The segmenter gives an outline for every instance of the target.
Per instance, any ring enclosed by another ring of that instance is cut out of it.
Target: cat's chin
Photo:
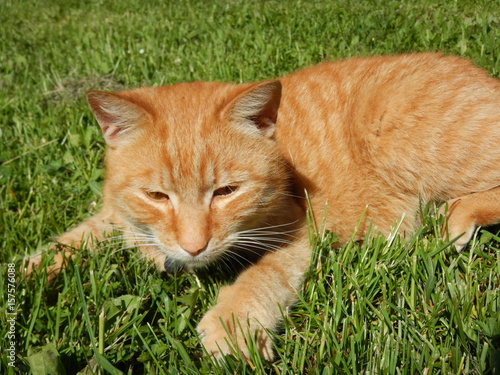
[[[189,272],[194,271],[198,269],[206,267],[213,263],[205,260],[199,259],[194,259],[190,261],[184,261],[167,257],[166,256],[164,263],[164,267],[166,272],[170,274],[174,274],[179,273],[183,271],[187,271]]]
[[[168,257],[166,257],[165,260],[164,264],[165,270],[167,273],[172,274],[178,273],[184,270],[185,266],[183,263]]]

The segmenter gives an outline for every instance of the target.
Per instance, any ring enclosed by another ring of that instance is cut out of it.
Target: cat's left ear
[[[262,135],[269,138],[273,136],[275,129],[281,97],[282,84],[277,80],[267,82],[254,85],[249,88],[242,93],[232,102],[230,110],[230,115],[235,125],[252,135]]]

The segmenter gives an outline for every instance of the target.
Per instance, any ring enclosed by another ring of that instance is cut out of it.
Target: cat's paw
[[[60,251],[60,246],[56,244],[49,247],[48,251],[43,251],[25,258],[23,261],[23,267],[21,271],[25,278],[30,278],[34,271],[40,269],[43,263],[43,257],[48,255],[50,251],[54,251],[53,259],[51,263],[46,269],[47,278],[49,282],[54,280],[55,278],[67,264],[68,260],[74,256],[73,252],[68,250]]]
[[[33,272],[35,270],[40,268],[42,260],[42,253],[38,253],[24,258],[23,261],[23,267],[22,272],[25,277],[29,277]]]
[[[473,216],[473,212],[466,204],[462,198],[458,198],[449,201],[441,208],[440,213],[444,213],[444,210],[448,207],[447,217],[442,232],[443,237],[447,237],[451,240],[456,239],[453,244],[458,251],[463,250],[472,237],[477,226]]]
[[[265,360],[271,361],[274,357],[271,340],[265,330],[258,326],[258,322],[250,323],[250,319],[248,313],[235,311],[224,306],[217,305],[208,311],[198,325],[197,330],[199,334],[203,345],[208,354],[212,356],[216,359],[220,359],[226,355],[234,354],[232,355],[240,354],[247,358],[250,358],[250,351],[249,346],[254,347]]]

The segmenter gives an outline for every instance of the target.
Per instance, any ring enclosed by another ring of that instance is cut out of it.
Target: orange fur
[[[417,226],[420,203],[450,201],[448,225],[450,239],[465,233],[455,244],[460,249],[466,245],[476,225],[488,225],[500,221],[500,131],[498,111],[500,107],[500,82],[463,59],[433,53],[355,59],[318,65],[273,81],[240,85],[198,82],[155,88],[143,88],[115,94],[94,91],[88,94],[89,103],[102,129],[108,146],[103,210],[95,217],[59,238],[58,242],[79,247],[89,243],[88,233],[99,240],[114,227],[120,229],[128,242],[135,245],[162,270],[175,264],[194,269],[226,257],[242,262],[243,257],[257,255],[259,259],[240,274],[236,282],[221,291],[217,305],[204,316],[198,328],[207,352],[217,356],[231,352],[222,320],[242,353],[248,355],[245,337],[233,324],[235,317],[246,331],[256,332],[258,349],[265,358],[272,359],[271,344],[263,329],[274,329],[280,320],[280,309],[291,305],[309,260],[304,191],[308,193],[313,213],[320,226],[327,204],[326,227],[338,234],[341,241],[348,240],[359,222],[358,239],[371,224],[387,235],[395,222],[402,219],[400,231],[407,234]],[[51,270],[55,275],[64,264],[57,258]],[[40,255],[31,258],[30,268],[36,266],[40,260]]]

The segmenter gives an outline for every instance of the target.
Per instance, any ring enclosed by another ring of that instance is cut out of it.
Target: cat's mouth
[[[240,255],[236,256],[236,251],[230,249],[232,247],[216,247],[211,248],[196,256],[190,257],[183,256],[179,254],[172,255],[172,254],[167,255],[165,251],[163,253],[165,257],[164,264],[165,271],[170,274],[175,274],[183,271],[192,272],[209,267],[220,262],[224,258],[223,264],[232,264],[231,258],[224,257],[224,255],[232,254],[236,258],[236,262],[242,265],[248,263],[244,259],[244,255]]]
[[[174,274],[179,273],[182,271],[192,271],[206,267],[213,263],[218,257],[214,257],[214,253],[213,251],[206,255],[210,251],[206,251],[198,255],[194,256],[179,255],[175,257],[164,253],[165,257],[164,266],[166,272],[170,274]]]

